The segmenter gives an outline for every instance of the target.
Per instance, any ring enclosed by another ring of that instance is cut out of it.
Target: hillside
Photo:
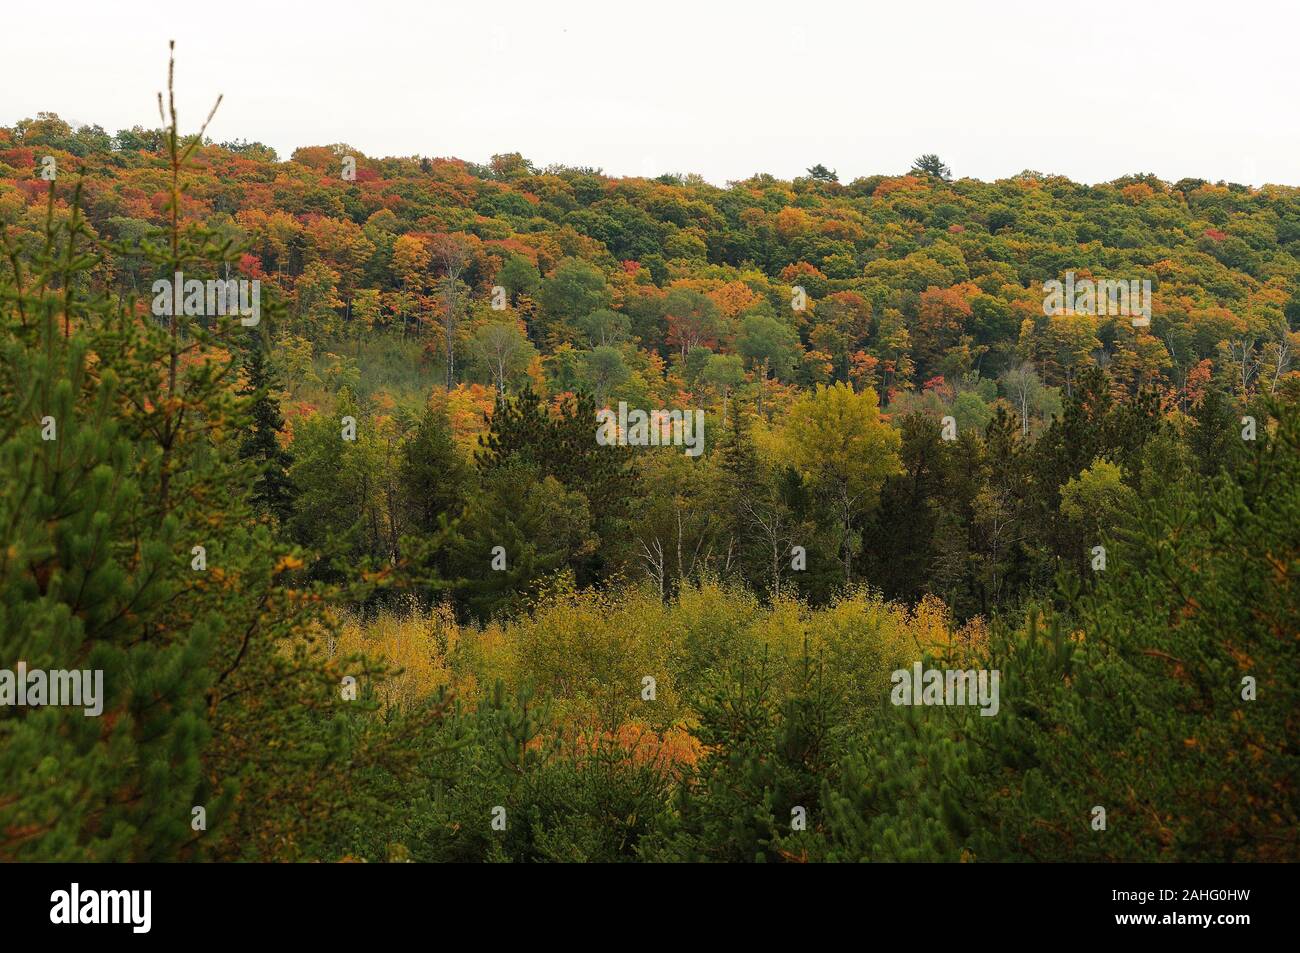
[[[905,172],[843,182],[820,164],[792,183],[761,174],[720,187],[690,175],[614,179],[594,169],[535,168],[525,159],[369,158],[351,145],[305,146],[284,161],[259,143],[186,140],[174,127],[108,133],[44,114],[0,130],[0,407],[4,653],[32,667],[91,664],[105,674],[104,730],[63,709],[0,716],[0,859],[121,860],[1296,860],[1300,855],[1296,752],[1300,545],[1300,188],[1133,177],[1091,186],[1034,171],[993,183],[957,178],[932,154]],[[921,691],[925,669],[948,673],[948,696]],[[952,676],[968,672],[978,694],[953,701]]]

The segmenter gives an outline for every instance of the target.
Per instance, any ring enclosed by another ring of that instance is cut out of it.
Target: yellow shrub
[[[665,608],[647,588],[641,588],[620,594],[584,592],[562,594],[506,629],[507,638],[513,641],[519,668],[514,682],[530,684],[539,696],[550,700],[558,714],[567,719],[613,727],[634,716],[663,727],[672,723],[679,708],[669,661],[673,656],[672,633],[667,629]],[[646,677],[654,678],[654,701],[642,699]]]
[[[954,627],[948,607],[937,597],[932,594],[926,594],[909,615],[909,630],[915,646],[914,653],[908,661],[917,661],[923,653],[928,652],[936,656],[947,656],[956,659],[967,659],[976,650],[983,647],[987,640],[987,630],[982,618],[976,617],[960,627]]]
[[[431,695],[439,688],[453,684],[448,658],[455,652],[461,633],[448,606],[425,612],[413,604],[397,611],[385,610],[375,619],[364,623],[356,619],[346,619],[340,627],[333,654],[340,656],[360,654],[379,658],[400,671],[378,685],[377,692],[383,705],[408,704]]]
[[[459,627],[447,606],[423,614],[414,607],[383,614],[370,623],[345,622],[336,651],[375,654],[404,671],[380,690],[385,704],[409,702],[447,685],[470,704],[500,680],[510,693],[526,686],[549,708],[557,729],[573,728],[616,738],[635,751],[674,748],[673,761],[690,760],[691,752],[680,740],[697,719],[690,702],[715,687],[721,671],[764,660],[778,698],[793,690],[801,677],[804,646],[850,717],[867,716],[887,699],[890,673],[929,654],[964,657],[983,645],[987,635],[981,619],[955,629],[945,604],[931,595],[909,610],[866,590],[855,591],[816,611],[787,596],[766,607],[749,591],[709,580],[684,587],[667,606],[649,585],[610,592],[561,590],[544,597],[527,615],[478,627]],[[647,740],[629,743],[631,726]],[[654,699],[648,699],[646,677],[654,679]]]

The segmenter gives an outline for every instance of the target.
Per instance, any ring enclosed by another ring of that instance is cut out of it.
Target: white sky
[[[902,172],[922,152],[937,152],[957,174],[992,180],[1032,168],[1092,183],[1131,173],[1300,185],[1300,1],[1102,0],[1092,3],[1018,0],[891,2],[656,0],[646,3],[492,0],[427,2],[384,0],[195,3],[142,0],[8,2],[0,18],[0,125],[46,110],[114,132],[133,125],[158,126],[155,93],[165,85],[167,39],[177,39],[179,107],[183,131],[195,131],[219,91],[226,98],[208,134],[218,141],[241,138],[266,142],[286,158],[296,146],[347,142],[368,155],[454,156],[482,163],[495,153],[520,151],[537,164],[595,165],[616,176],[696,171],[718,185],[762,170],[789,179],[817,161],[837,170],[843,183],[861,175]]]

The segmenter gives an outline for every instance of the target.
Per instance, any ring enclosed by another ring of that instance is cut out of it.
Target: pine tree
[[[208,788],[198,759],[211,734],[204,715],[219,627],[206,613],[181,629],[166,625],[163,608],[183,598],[189,538],[182,518],[154,510],[162,450],[140,445],[133,424],[119,417],[134,382],[121,380],[119,369],[90,363],[96,350],[83,329],[64,337],[62,293],[49,280],[22,293],[5,281],[0,323],[3,368],[0,520],[5,527],[0,564],[0,653],[6,668],[102,672],[102,713],[88,718],[81,707],[15,707],[12,695],[0,713],[0,857],[7,860],[173,860],[190,840],[191,806],[204,803],[215,816],[226,803]],[[54,276],[58,247],[78,236],[73,224],[62,236],[48,233],[43,262]]]
[[[0,275],[0,544],[0,659],[32,669],[102,671],[102,713],[87,716],[80,707],[0,706],[0,859],[175,861],[202,857],[289,858],[311,856],[360,811],[382,811],[381,778],[395,778],[413,767],[412,753],[438,713],[429,709],[379,722],[339,700],[341,675],[381,678],[385,670],[362,659],[328,659],[313,639],[329,629],[320,609],[332,593],[294,580],[303,555],[276,542],[268,526],[255,520],[249,503],[258,468],[239,458],[239,436],[250,423],[251,399],[236,392],[231,337],[248,331],[236,320],[172,315],[155,321],[103,289],[100,250],[79,215],[80,189],[72,191],[68,216],[55,217],[52,185],[44,246],[30,253],[2,235],[11,267]],[[216,274],[214,263],[234,262],[236,254],[220,235],[179,223],[181,167],[202,138],[181,139],[173,113],[167,134],[172,221],[167,249],[137,248],[162,276]]]
[[[286,525],[292,515],[295,492],[288,473],[293,463],[292,454],[282,446],[279,436],[285,425],[276,394],[280,388],[275,372],[268,358],[266,340],[258,333],[243,353],[243,366],[246,378],[241,394],[251,399],[249,428],[240,446],[240,455],[243,459],[256,461],[259,469],[251,497],[254,508],[259,512],[271,515],[281,527]]]
[[[719,674],[707,697],[701,700],[698,736],[709,752],[696,767],[692,777],[679,787],[676,818],[647,842],[644,852],[649,860],[731,862],[805,860],[820,847],[822,816],[821,791],[840,753],[833,735],[834,699],[824,682],[821,664],[810,656],[807,647],[794,675],[793,691],[782,697],[774,685],[776,674],[768,659],[747,658]]]
[[[943,445],[933,419],[923,414],[908,414],[897,423],[901,436],[900,456],[904,473],[889,477],[882,488],[880,506],[868,519],[863,535],[869,542],[864,548],[865,576],[888,597],[912,601],[919,599],[925,587],[929,570],[938,556],[936,534],[941,504],[948,505],[943,481],[944,465]]]
[[[479,619],[526,607],[528,597],[535,596],[548,581],[564,583],[558,577],[568,570],[570,586],[578,565],[594,548],[598,540],[592,533],[593,520],[584,495],[567,489],[554,477],[541,475],[535,467],[513,462],[484,473],[479,492],[472,496],[448,543],[449,562],[455,585],[468,610]]]
[[[808,507],[808,495],[795,471],[787,466],[772,472],[762,464],[745,417],[737,410],[730,415],[710,459],[719,472],[715,508],[721,519],[726,540],[725,567],[776,596],[806,584],[812,576],[826,576],[833,561],[817,558],[819,537],[815,526],[799,512]],[[792,569],[793,549],[796,544],[813,553],[812,564],[797,572]],[[835,544],[826,540],[824,548],[830,552]]]
[[[1231,464],[1241,444],[1230,400],[1221,387],[1211,384],[1200,401],[1191,408],[1191,417],[1196,424],[1188,437],[1189,446],[1198,462],[1200,472],[1206,476],[1212,476]]]
[[[596,407],[589,395],[578,395],[551,414],[530,385],[513,397],[499,399],[476,459],[483,478],[500,467],[519,465],[534,468],[539,475],[553,477],[562,487],[585,498],[600,545],[576,557],[574,566],[578,584],[585,585],[604,580],[616,562],[614,549],[627,544],[628,502],[636,497],[637,475],[628,446],[601,446],[596,439]]]
[[[474,474],[454,442],[446,415],[427,407],[404,440],[397,475],[405,533],[400,544],[407,584],[422,598],[430,602],[453,589],[452,543],[457,539],[458,523],[470,495]]]
[[[470,470],[454,443],[446,414],[427,408],[403,443],[399,474],[404,506],[409,514],[409,526],[412,531],[427,534],[436,532],[442,522],[458,517],[463,507],[471,475]]]

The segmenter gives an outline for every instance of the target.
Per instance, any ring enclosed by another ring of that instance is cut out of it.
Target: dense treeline
[[[369,159],[348,145],[302,148],[282,163],[264,146],[237,143],[199,148],[184,175],[183,219],[201,221],[246,249],[239,271],[274,285],[288,309],[278,333],[300,363],[325,353],[334,379],[354,377],[345,342],[383,328],[425,344],[442,381],[513,387],[529,376],[555,393],[582,387],[598,397],[666,400],[682,392],[717,405],[722,389],[841,382],[874,387],[892,404],[896,391],[939,389],[946,401],[968,394],[965,414],[977,419],[999,377],[1029,361],[1043,386],[1069,389],[1080,366],[1104,362],[1121,392],[1155,385],[1183,410],[1204,388],[1208,371],[1242,389],[1274,391],[1288,370],[1300,300],[1295,283],[1300,242],[1300,190],[1135,176],[1091,187],[1031,171],[1001,182],[949,181],[942,165],[922,160],[909,175],[868,177],[844,186],[820,166],[791,183],[760,175],[721,189],[690,176],[613,180],[591,169],[536,168],[518,155],[496,156],[488,166],[445,159]],[[74,131],[54,115],[0,129],[0,217],[19,231],[39,235],[47,183],[40,178],[47,157],[57,163],[61,214],[73,179],[84,175],[84,213],[94,233],[109,241],[156,238],[169,221],[162,131],[135,129],[110,137],[93,126]],[[1155,296],[1150,328],[1043,313],[1041,284],[1071,271],[1082,278],[1151,279]],[[145,293],[154,274],[149,263],[125,250],[104,260],[95,278],[121,292]],[[791,311],[793,286],[806,289],[807,308]],[[494,286],[506,291],[503,311],[487,308]],[[1024,402],[1039,417],[1048,408]]]
[[[0,666],[103,668],[109,689],[102,720],[53,708],[0,711],[0,857],[93,859],[822,860],[1296,859],[1297,691],[1300,375],[1290,369],[1300,315],[1300,190],[1136,177],[1091,187],[1032,172],[998,183],[956,180],[930,155],[907,174],[840,182],[821,165],[791,184],[762,175],[720,189],[689,175],[626,180],[499,155],[487,166],[446,159],[369,159],[348,146],[301,148],[285,163],[262,145],[185,140],[171,128],[108,134],[45,114],[0,131],[0,217],[8,266],[0,283],[4,559],[0,563]],[[153,281],[176,274],[260,280],[264,312],[255,326],[161,314],[151,306]],[[919,663],[1002,672],[1000,712],[890,705],[890,672]],[[599,444],[596,411],[618,405],[705,410],[703,451]],[[1065,275],[1152,281],[1150,326],[1120,316],[1044,315],[1042,283]]]

